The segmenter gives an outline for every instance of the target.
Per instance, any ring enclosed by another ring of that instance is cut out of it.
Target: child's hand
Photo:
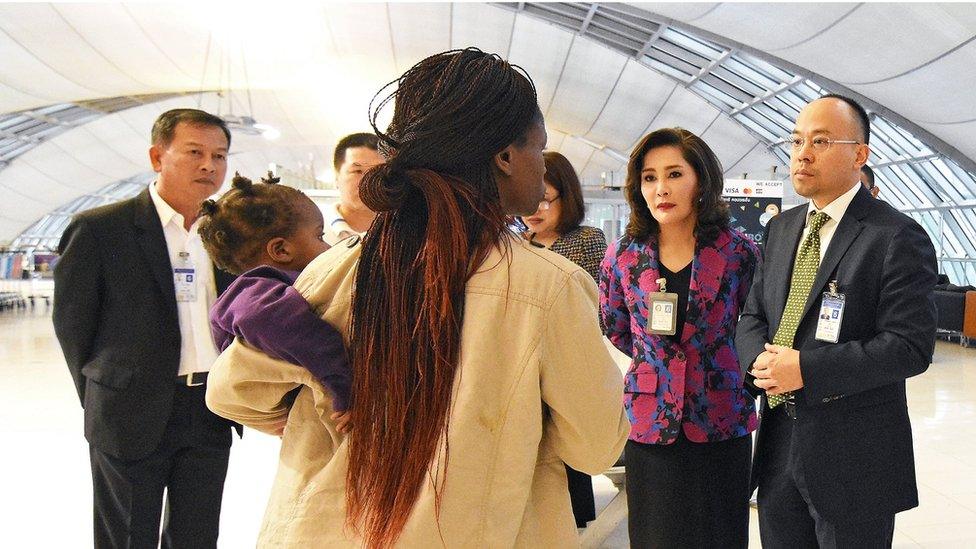
[[[329,417],[336,422],[337,431],[344,434],[350,432],[352,427],[351,420],[351,411],[347,411],[343,412],[335,412]]]

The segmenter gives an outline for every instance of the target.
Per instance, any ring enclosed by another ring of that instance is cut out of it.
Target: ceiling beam
[[[651,35],[634,57],[635,59],[640,60],[649,53],[653,45],[661,36],[668,27],[662,23]]]
[[[53,125],[69,128],[74,126],[73,123],[57,119],[50,116],[32,111],[23,111],[17,114],[25,116],[38,121]]]
[[[589,26],[599,7],[599,3],[594,2],[591,5],[578,32],[579,35],[583,35],[587,30]]]
[[[936,153],[927,155],[915,157],[900,158],[898,159],[879,163],[870,165],[874,169],[878,169],[892,166],[910,164],[921,163],[942,158],[944,156]]]
[[[789,83],[781,85],[771,90],[732,110],[729,114],[733,116],[750,109],[761,103],[762,103],[787,91],[795,88],[804,82],[805,78],[798,76],[794,76],[793,80]]]
[[[699,73],[686,83],[684,87],[689,87],[698,81],[703,77],[719,66],[733,54],[735,50],[734,49],[730,49],[723,52],[718,58],[699,70]]]
[[[965,201],[959,201],[929,206],[925,206],[905,208],[898,208],[898,210],[904,213],[915,213],[950,210],[970,208],[976,208],[976,200],[967,200]]]
[[[0,137],[3,137],[23,142],[23,143],[38,144],[41,142],[41,139],[32,136],[19,134],[5,129],[0,129]]]

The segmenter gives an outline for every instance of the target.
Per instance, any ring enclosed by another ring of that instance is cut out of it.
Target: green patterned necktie
[[[792,348],[796,331],[800,322],[805,303],[815,280],[820,261],[820,231],[823,226],[830,218],[826,213],[817,211],[811,214],[810,229],[800,248],[793,271],[786,305],[778,328],[773,340],[773,344]],[[792,398],[792,392],[767,396],[770,407],[775,407]]]

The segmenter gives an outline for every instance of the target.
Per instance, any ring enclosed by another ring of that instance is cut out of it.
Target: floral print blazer
[[[601,317],[607,337],[619,349],[633,358],[625,379],[624,405],[631,424],[630,439],[640,443],[669,444],[675,441],[681,428],[689,440],[695,442],[721,441],[746,435],[757,428],[755,402],[745,389],[734,342],[735,328],[760,258],[757,246],[736,230],[722,230],[713,243],[697,246],[693,261],[685,324],[679,330],[680,338],[648,334],[647,296],[658,291],[659,268],[656,237],[640,243],[625,235],[610,246],[601,265],[600,282]]]

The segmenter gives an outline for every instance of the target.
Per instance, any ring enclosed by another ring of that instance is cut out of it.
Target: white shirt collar
[[[364,234],[354,230],[342,216],[338,209],[338,202],[326,204],[322,209],[324,220],[327,228],[331,230],[336,235],[338,239],[343,239],[349,236],[357,234],[361,236]]]
[[[154,181],[149,188],[150,195],[159,216],[162,225],[166,226],[175,219],[176,222],[181,228],[184,224],[184,219],[182,215],[173,208],[160,196],[156,187],[156,182]]]
[[[827,214],[831,221],[839,223],[851,203],[862,185],[858,180],[848,191],[838,197],[830,203],[818,210],[812,200],[808,203],[807,224],[809,223],[811,213],[817,211],[821,211]]]

